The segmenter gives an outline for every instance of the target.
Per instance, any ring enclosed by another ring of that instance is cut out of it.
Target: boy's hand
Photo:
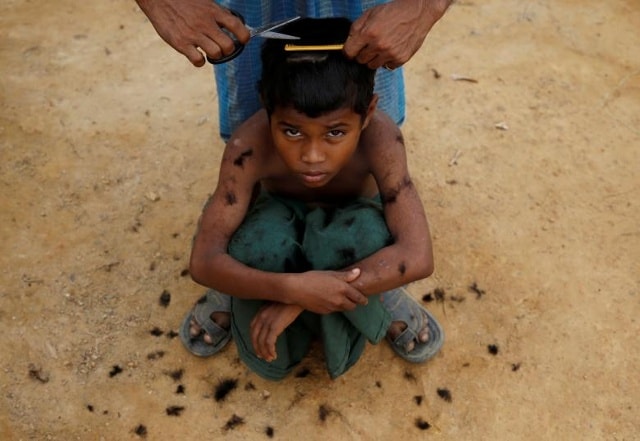
[[[310,271],[303,273],[295,274],[294,283],[290,288],[293,295],[293,303],[307,310],[320,314],[326,314],[331,312],[353,310],[358,305],[367,305],[368,298],[350,284],[360,276],[360,268],[354,268],[348,271]]]
[[[296,275],[297,284],[294,288],[298,301],[294,304],[273,303],[263,306],[253,319],[251,323],[251,333],[252,343],[257,356],[269,362],[276,360],[276,339],[299,315],[302,311],[307,310],[322,314],[338,311],[352,310],[359,304],[365,305],[368,301],[367,297],[349,284],[354,281],[360,276],[360,269],[354,268],[348,271],[311,271]]]
[[[252,344],[258,357],[268,362],[274,361],[277,357],[276,346],[276,341],[278,337],[298,316],[303,311],[302,307],[295,305],[288,305],[280,303],[272,303],[262,307],[253,319],[251,323],[251,334]]]

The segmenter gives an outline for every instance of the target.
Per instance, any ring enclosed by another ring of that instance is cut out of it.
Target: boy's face
[[[361,115],[348,108],[343,108],[312,118],[290,107],[277,107],[272,114],[270,120],[271,133],[275,147],[287,166],[303,185],[312,188],[322,187],[335,177],[350,160],[358,145],[361,132],[367,125],[375,107],[374,99],[364,120]]]

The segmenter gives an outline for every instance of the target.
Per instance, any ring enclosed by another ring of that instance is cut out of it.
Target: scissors
[[[249,31],[250,35],[250,39],[257,36],[264,38],[290,40],[297,40],[301,37],[275,32],[274,30],[301,18],[298,16],[270,23],[266,25],[254,28],[246,24],[244,17],[238,12],[229,8],[229,12],[239,18]],[[207,62],[214,64],[220,64],[230,61],[238,56],[243,50],[245,45],[240,42],[227,32],[233,40],[235,46],[234,51],[230,54],[217,59],[213,59],[207,56]]]

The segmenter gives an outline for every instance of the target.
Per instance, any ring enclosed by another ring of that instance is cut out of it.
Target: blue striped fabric
[[[260,52],[262,40],[255,37],[245,48],[242,54],[230,62],[214,66],[219,108],[220,134],[223,139],[228,139],[231,133],[245,120],[261,108],[256,86],[261,74]],[[277,0],[222,0],[217,3],[242,13],[248,25],[257,26],[298,15],[305,17],[335,17],[342,16],[355,20],[367,9],[387,1],[381,0],[371,0],[351,1],[343,0],[315,1],[295,0],[291,1]],[[404,82],[402,68],[391,71],[379,69],[376,75],[376,92],[379,96],[379,107],[389,115],[399,126],[404,121],[405,109]]]

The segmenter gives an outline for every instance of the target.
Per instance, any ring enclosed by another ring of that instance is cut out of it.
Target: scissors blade
[[[264,38],[271,39],[292,40],[298,40],[301,38],[296,36],[281,33],[277,32],[267,31],[265,31],[257,35],[258,36]]]
[[[294,17],[275,22],[262,26],[256,28],[252,28],[247,26],[250,31],[251,38],[252,37],[257,35],[261,35],[265,32],[271,31],[285,25],[295,21],[301,18],[299,15]]]

